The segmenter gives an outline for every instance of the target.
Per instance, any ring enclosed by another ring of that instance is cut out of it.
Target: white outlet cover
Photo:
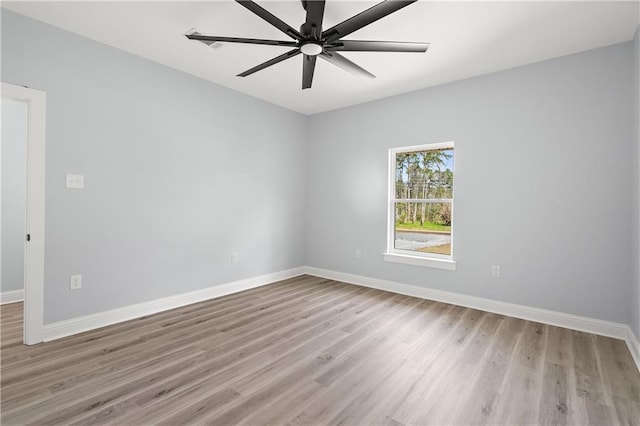
[[[73,275],[71,276],[70,277],[69,283],[69,287],[71,290],[80,289],[82,286],[82,276],[80,275]]]
[[[84,177],[83,175],[73,174],[67,174],[66,177],[66,188],[75,189],[80,189],[84,188]]]
[[[492,265],[492,276],[497,278],[501,277],[501,266],[497,265]]]

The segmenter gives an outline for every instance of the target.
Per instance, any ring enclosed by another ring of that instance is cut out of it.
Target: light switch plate
[[[66,177],[66,188],[76,189],[80,189],[84,188],[84,177],[83,175],[73,174],[67,174]]]

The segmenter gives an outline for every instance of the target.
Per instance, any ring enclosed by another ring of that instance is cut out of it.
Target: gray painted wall
[[[304,176],[306,117],[22,16],[2,10],[2,81],[46,91],[47,97],[45,324],[303,265],[304,256],[305,185]],[[85,190],[69,190],[64,187],[66,173],[85,174]],[[70,292],[67,283],[71,274],[83,275],[83,289]],[[231,264],[231,251],[238,250],[240,263]]]
[[[629,257],[633,238],[629,231],[633,169],[632,104],[632,43],[625,43],[314,116],[309,119],[307,265],[618,322],[630,322],[629,291],[633,271]],[[456,272],[383,262],[386,244],[387,153],[389,148],[452,140],[456,142],[454,241]],[[502,278],[491,278],[491,265],[502,265]],[[353,255],[356,248],[362,249],[363,257],[359,259]]]
[[[2,14],[2,80],[47,91],[47,161],[45,323],[49,323],[306,264],[319,267],[626,323],[632,318],[638,328],[638,305],[627,303],[634,267],[627,254],[637,242],[627,226],[634,222],[632,193],[637,132],[633,135],[633,51],[637,55],[638,41],[617,45],[332,112],[308,118],[112,48],[4,10]],[[385,250],[387,149],[392,147],[452,140],[456,141],[456,186],[455,247],[459,270],[452,272],[383,262],[381,253]],[[65,173],[85,174],[85,190],[64,189]],[[68,276],[83,274],[83,290],[68,291]],[[503,278],[490,278],[491,264],[503,265]],[[240,263],[230,264],[231,251],[239,251]],[[355,259],[354,249],[362,248],[363,258]],[[252,118],[249,127],[241,116]]]
[[[632,281],[631,296],[631,317],[630,324],[636,336],[640,339],[640,26],[635,34],[633,42],[633,56],[634,96],[635,96],[634,109],[635,153],[635,175],[633,181],[635,185],[632,197],[632,201],[635,208],[633,212],[633,227],[635,239],[634,250],[632,250],[632,261],[635,273]]]
[[[27,135],[27,103],[6,99],[2,99],[2,106],[1,183],[2,187],[1,214],[1,266],[0,291],[4,292],[24,289],[24,253],[26,190],[26,157]]]

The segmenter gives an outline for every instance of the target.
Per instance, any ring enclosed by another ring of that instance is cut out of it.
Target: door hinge
[[[31,237],[30,234],[26,234],[26,241],[30,241]]]

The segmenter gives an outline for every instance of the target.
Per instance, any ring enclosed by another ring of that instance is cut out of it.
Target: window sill
[[[456,263],[454,260],[431,258],[393,253],[384,253],[384,260],[388,262],[400,263],[405,264],[449,270],[456,271]]]

